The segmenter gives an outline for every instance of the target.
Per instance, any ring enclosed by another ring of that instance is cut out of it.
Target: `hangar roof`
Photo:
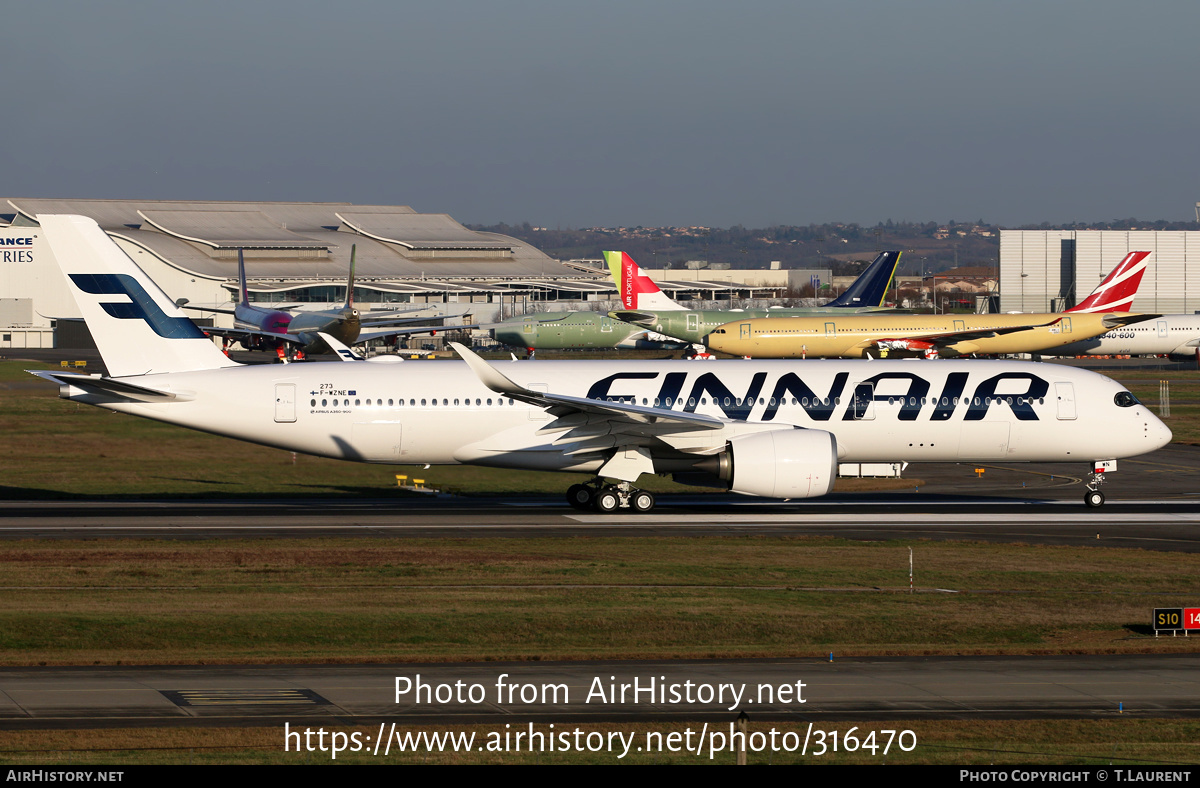
[[[527,243],[502,235],[472,231],[445,214],[421,214],[406,206],[355,205],[351,203],[286,203],[12,198],[6,201],[24,222],[35,222],[39,213],[69,213],[93,217],[103,229],[147,250],[177,268],[210,278],[233,279],[237,277],[237,249],[244,249],[249,279],[344,281],[349,267],[351,245],[357,245],[356,274],[360,280],[474,280],[554,279],[593,280],[598,278],[556,261]]]

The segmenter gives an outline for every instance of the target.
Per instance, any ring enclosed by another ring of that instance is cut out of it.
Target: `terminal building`
[[[493,322],[516,314],[597,303],[601,309],[616,299],[616,288],[603,261],[558,261],[516,238],[468,229],[446,214],[422,214],[406,206],[357,205],[350,203],[284,203],[26,199],[0,199],[0,347],[75,347],[69,320],[56,335],[56,318],[78,318],[78,311],[38,226],[38,214],[76,214],[91,217],[174,300],[186,299],[189,306],[229,307],[237,296],[238,250],[244,255],[251,301],[323,310],[344,303],[352,246],[356,248],[355,304],[363,308],[397,309],[425,305],[427,314],[466,323]],[[775,297],[786,291],[788,271],[649,272],[675,298],[720,300]],[[188,310],[198,324],[232,326],[232,316]],[[757,281],[773,274],[778,281]]]
[[[445,214],[421,214],[406,206],[363,206],[346,203],[272,203],[11,199],[0,203],[0,347],[50,347],[54,341],[51,321],[79,314],[37,223],[38,214],[78,214],[93,218],[173,300],[186,299],[191,306],[228,306],[236,298],[239,249],[244,254],[251,299],[316,309],[344,303],[352,246],[357,248],[355,302],[365,307],[397,308],[401,304],[429,305],[431,313],[453,317],[485,312],[485,320],[528,300],[616,293],[606,271],[561,263],[516,238],[472,231]],[[231,325],[231,316],[211,314],[220,325]]]

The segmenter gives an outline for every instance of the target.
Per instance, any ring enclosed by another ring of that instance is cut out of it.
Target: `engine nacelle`
[[[1175,352],[1167,354],[1167,358],[1171,361],[1176,362],[1182,362],[1195,361],[1200,364],[1200,348],[1177,348]],[[1186,352],[1179,352],[1182,350]]]
[[[731,438],[727,452],[729,467],[725,469],[731,490],[742,494],[778,498],[806,498],[823,496],[832,491],[837,474],[838,459],[835,435],[829,432],[809,429],[789,429],[748,434]]]

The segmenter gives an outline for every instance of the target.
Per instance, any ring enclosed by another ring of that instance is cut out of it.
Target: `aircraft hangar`
[[[173,300],[186,299],[190,305],[228,305],[236,296],[238,250],[243,249],[252,301],[325,306],[344,302],[352,245],[356,246],[356,303],[385,308],[426,304],[438,314],[453,316],[475,311],[467,321],[483,322],[528,300],[611,297],[616,293],[607,271],[559,262],[516,238],[470,230],[446,214],[422,214],[406,206],[359,205],[344,203],[177,202],[173,201],[13,199],[0,203],[0,347],[50,347],[55,343],[50,321],[79,314],[38,227],[38,214],[78,214],[93,218]],[[230,316],[198,312],[222,325],[232,325]]]
[[[1146,271],[1133,304],[1133,311],[1166,314],[1180,314],[1200,311],[1200,232],[1157,230],[1002,230],[1000,238],[1000,309],[1004,312],[1034,312],[1057,311],[1074,305],[1085,298],[1130,251],[1150,251]]]

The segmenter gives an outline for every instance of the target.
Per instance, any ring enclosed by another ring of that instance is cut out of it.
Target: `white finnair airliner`
[[[572,486],[567,497],[577,508],[651,510],[654,496],[632,486],[644,473],[675,473],[692,482],[710,482],[744,494],[789,499],[821,496],[831,491],[839,462],[1105,462],[1149,452],[1170,442],[1171,431],[1119,384],[1096,373],[1056,365],[1000,361],[715,361],[701,364],[685,361],[488,362],[458,346],[463,362],[398,363],[394,356],[363,361],[332,338],[343,362],[245,366],[227,359],[89,218],[45,215],[38,219],[102,354],[109,376],[48,372],[33,373],[58,383],[63,398],[252,442],[325,457],[376,463],[467,464],[594,474],[592,482]],[[1101,474],[1094,473],[1085,499],[1090,506],[1102,505]]]

